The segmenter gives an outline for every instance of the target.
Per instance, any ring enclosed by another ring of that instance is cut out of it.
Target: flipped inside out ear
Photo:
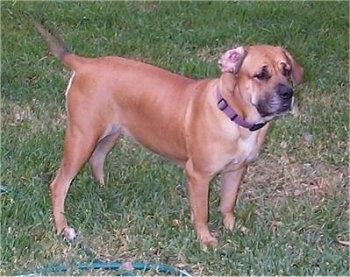
[[[232,73],[234,74],[238,72],[243,61],[246,55],[246,51],[245,51],[244,47],[240,46],[229,50],[222,55],[218,62],[218,64],[222,72],[227,72]]]

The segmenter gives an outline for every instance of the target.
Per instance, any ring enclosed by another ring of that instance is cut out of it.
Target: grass
[[[2,43],[1,68],[1,183],[10,190],[1,194],[1,275],[13,275],[54,263],[88,262],[95,258],[107,261],[143,261],[164,263],[187,269],[192,275],[349,275],[348,135],[349,131],[349,2],[78,2],[5,2],[1,1],[1,39]],[[184,186],[185,179],[181,170],[130,142],[122,140],[108,157],[106,186],[101,188],[94,182],[88,169],[84,168],[74,181],[66,202],[68,220],[79,230],[81,243],[67,244],[53,233],[48,186],[58,167],[62,149],[65,116],[64,107],[64,92],[70,73],[54,59],[30,24],[30,16],[41,20],[54,29],[75,52],[88,56],[115,54],[145,61],[194,78],[214,77],[218,75],[216,60],[223,51],[234,44],[250,44],[265,43],[285,46],[305,68],[305,82],[296,90],[300,115],[285,117],[273,123],[263,151],[257,160],[250,167],[243,181],[239,202],[236,208],[237,222],[234,232],[223,231],[218,210],[218,185],[213,181],[210,204],[211,209],[210,226],[220,234],[218,250],[201,251],[189,218],[189,208]],[[112,272],[88,272],[104,275]],[[73,270],[70,274],[85,274]],[[81,246],[88,245],[92,252]]]

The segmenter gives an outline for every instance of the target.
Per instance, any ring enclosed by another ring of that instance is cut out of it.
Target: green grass
[[[147,261],[183,266],[195,275],[349,275],[349,205],[348,201],[349,63],[349,2],[49,2],[5,2],[1,1],[1,123],[1,184],[6,186],[11,192],[1,194],[1,275],[17,274],[48,264],[90,261],[94,258],[117,261]],[[80,239],[93,250],[93,254],[77,244],[67,244],[53,233],[48,186],[58,167],[61,156],[64,131],[64,94],[69,74],[52,56],[31,25],[30,16],[43,21],[57,32],[72,50],[82,55],[93,56],[115,54],[145,61],[194,78],[218,77],[217,57],[232,45],[265,43],[285,46],[305,68],[305,82],[296,90],[300,115],[285,117],[273,123],[264,148],[257,161],[251,165],[244,179],[238,205],[236,226],[233,232],[223,230],[218,210],[218,188],[215,180],[212,185],[210,227],[220,234],[218,250],[201,251],[190,221],[189,208],[184,186],[185,178],[180,169],[131,143],[122,140],[107,158],[107,184],[101,189],[93,180],[88,168],[84,168],[74,181],[66,202],[67,215],[70,222],[80,232]],[[109,274],[112,272],[90,272],[90,274]]]

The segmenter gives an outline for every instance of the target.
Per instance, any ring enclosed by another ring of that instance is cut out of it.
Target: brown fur
[[[60,41],[56,39],[39,25],[38,30],[49,43],[52,51],[65,65],[73,70],[74,74],[67,92],[67,125],[62,162],[56,177],[50,186],[55,227],[58,233],[69,229],[64,213],[64,204],[67,192],[71,182],[84,163],[88,161],[97,180],[103,185],[104,181],[103,165],[106,156],[115,144],[119,135],[125,135],[135,140],[147,148],[183,166],[186,172],[188,191],[194,225],[202,245],[217,246],[217,240],[208,230],[208,200],[209,182],[216,174],[221,173],[221,197],[220,210],[223,215],[223,223],[225,227],[232,230],[234,225],[234,211],[240,181],[248,165],[257,155],[262,146],[268,127],[267,123],[262,129],[252,132],[231,121],[217,106],[215,91],[217,86],[232,108],[249,123],[267,122],[281,113],[277,112],[264,116],[257,110],[259,105],[273,109],[280,102],[278,96],[278,86],[290,87],[290,79],[283,72],[283,65],[287,64],[295,83],[301,83],[303,70],[294,60],[288,52],[281,48],[264,45],[244,47],[244,54],[240,54],[243,48],[231,50],[237,57],[229,53],[219,62],[223,72],[220,78],[197,80],[186,78],[151,65],[119,57],[86,58],[69,53]],[[266,80],[259,80],[256,76],[263,66],[268,66],[270,77]],[[231,71],[226,69],[232,62],[235,66]]]

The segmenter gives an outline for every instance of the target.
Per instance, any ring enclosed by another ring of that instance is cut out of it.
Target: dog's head
[[[258,46],[240,47],[229,50],[223,54],[219,61],[219,66],[223,74],[222,78],[224,85],[232,94],[239,93],[245,104],[250,106],[250,110],[254,109],[260,116],[266,120],[270,120],[274,117],[285,113],[293,109],[294,101],[293,84],[297,85],[301,83],[303,78],[303,69],[284,48],[265,45],[256,45]],[[229,85],[227,82],[233,82]]]

